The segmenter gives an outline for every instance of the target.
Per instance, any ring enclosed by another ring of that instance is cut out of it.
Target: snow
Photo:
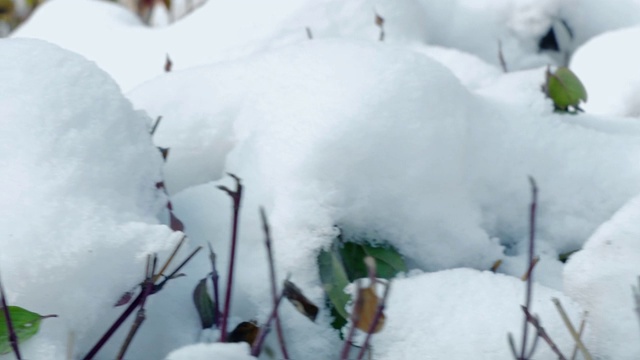
[[[213,245],[224,294],[229,261],[231,200],[218,186],[235,187],[227,172],[239,175],[245,185],[229,327],[250,319],[263,323],[271,310],[272,301],[258,207],[264,207],[271,225],[278,282],[288,275],[316,305],[325,304],[315,257],[338,236],[390,243],[405,257],[410,271],[392,281],[385,329],[373,337],[374,359],[451,358],[512,359],[506,337],[509,332],[520,342],[525,283],[518,279],[527,271],[529,175],[539,186],[536,234],[533,311],[566,355],[574,345],[550,299],[560,298],[575,325],[588,310],[586,345],[598,359],[637,359],[638,322],[631,294],[640,272],[636,234],[640,190],[637,56],[629,45],[637,40],[640,1],[622,0],[609,4],[589,0],[501,1],[430,0],[210,1],[172,22],[175,13],[156,8],[149,28],[121,5],[93,0],[54,0],[46,2],[7,40],[0,41],[1,188],[0,270],[10,303],[59,318],[45,320],[38,335],[21,346],[27,359],[65,359],[69,337],[76,357],[81,358],[123,310],[112,305],[126,291],[140,283],[147,254],[157,252],[162,261],[183,234],[165,227],[169,197],[189,239],[178,259],[197,246]],[[247,344],[217,344],[218,330],[201,330],[191,291],[212,270],[208,257],[201,252],[181,272],[185,273],[148,300],[146,318],[126,357],[178,360],[204,358],[251,359]],[[337,359],[342,343],[323,305],[314,324],[284,300],[279,314],[292,358]],[[590,93],[585,114],[557,114],[540,89],[547,66],[569,62]],[[96,358],[112,358],[128,330],[121,329]],[[539,40],[553,28],[560,51],[539,50]],[[555,357],[541,340],[535,358]],[[274,335],[265,342],[277,358],[280,352]],[[171,74],[163,70],[167,54],[174,64]],[[577,250],[565,266],[558,255]],[[497,259],[503,262],[495,274],[486,271]],[[154,120],[162,117],[154,136],[148,134]],[[170,149],[164,163],[156,146]],[[500,68],[499,45],[508,71]],[[381,29],[374,21],[376,13],[385,21]],[[163,181],[169,196],[155,186]]]
[[[640,28],[632,27],[600,35],[589,42],[576,52],[571,64],[572,68],[581,79],[589,92],[589,100],[585,107],[587,111],[598,114],[611,114],[621,116],[638,117],[640,113],[640,105],[638,105],[638,92],[640,81],[640,75],[636,70],[636,65],[639,59],[638,53],[629,48],[629,44],[637,40],[640,35]]]
[[[637,224],[637,220],[640,213],[640,199],[636,197],[623,207],[608,221],[603,224],[585,244],[583,250],[571,257],[564,271],[565,288],[567,293],[589,312],[589,324],[593,325],[588,340],[594,356],[602,358],[629,359],[637,359],[640,355],[640,348],[635,341],[640,335],[632,293],[632,286],[638,286],[638,277],[640,272],[640,245],[638,241],[640,230]]]
[[[166,360],[205,360],[213,358],[227,360],[246,360],[257,359],[254,357],[249,355],[250,352],[247,343],[230,343],[226,344],[220,343],[214,343],[208,344],[200,343],[197,344],[186,346],[170,353],[166,358]]]
[[[431,359],[438,358],[440,353],[456,359],[475,358],[503,360],[514,359],[507,345],[507,334],[512,334],[518,348],[521,341],[523,314],[519,304],[525,296],[525,283],[513,277],[466,269],[456,269],[395,280],[392,285],[386,313],[385,330],[373,337],[374,359],[412,359],[417,357]],[[571,354],[573,342],[551,300],[557,297],[565,309],[571,309],[569,315],[573,324],[579,324],[581,316],[572,301],[560,293],[541,286],[536,286],[533,291],[535,299],[531,306],[532,311],[538,316],[545,330],[564,354]],[[545,343],[540,343],[535,358],[544,359],[554,358],[553,353]],[[416,295],[416,287],[423,290]]]
[[[16,40],[0,42],[2,82],[0,86],[0,104],[2,123],[0,162],[4,170],[0,177],[2,213],[0,224],[2,230],[0,260],[3,283],[10,302],[40,313],[57,313],[60,318],[44,320],[41,335],[24,348],[24,357],[36,359],[55,359],[65,351],[67,335],[74,332],[78,349],[85,351],[100,333],[105,321],[113,313],[112,306],[119,296],[141,279],[146,253],[157,251],[163,254],[178,240],[165,226],[159,225],[155,215],[163,208],[166,198],[156,190],[155,183],[161,180],[162,161],[148,134],[146,115],[133,109],[130,102],[122,96],[116,84],[102,71],[81,57],[40,41]]]

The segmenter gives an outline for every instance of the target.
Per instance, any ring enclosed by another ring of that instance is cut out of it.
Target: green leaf
[[[22,343],[33,337],[38,332],[41,320],[47,317],[53,317],[56,315],[51,315],[43,316],[20,307],[16,306],[9,306],[9,312],[14,330],[18,338],[18,342]],[[9,334],[4,311],[0,310],[0,354],[10,353],[12,351],[9,339]]]
[[[350,300],[350,296],[343,291],[349,283],[345,269],[338,255],[334,249],[327,251],[321,251],[318,257],[318,262],[320,277],[325,291],[330,301],[337,313],[346,320],[349,316],[345,309],[346,304]]]
[[[353,242],[345,242],[340,249],[340,254],[350,282],[356,281],[356,279],[368,277],[368,272],[363,260],[367,256],[372,256],[376,261],[376,275],[378,278],[389,279],[395,277],[398,273],[407,271],[406,265],[403,258],[396,249],[390,246],[374,246],[366,243],[362,244]]]
[[[396,249],[390,246],[382,247],[375,247],[365,244],[363,247],[367,255],[373,257],[376,261],[377,268],[376,275],[379,278],[390,279],[396,276],[398,273],[407,271],[406,263],[403,258]]]
[[[213,326],[215,318],[214,315],[214,305],[212,300],[210,296],[207,291],[207,286],[206,282],[207,278],[205,278],[200,280],[193,293],[193,300],[201,321],[201,325],[203,329],[209,328]]]
[[[559,67],[554,74],[547,70],[546,80],[546,84],[545,88],[547,96],[553,100],[554,104],[557,109],[567,111],[570,106],[577,109],[581,101],[587,101],[587,93],[585,87],[576,75],[569,69],[565,67]]]

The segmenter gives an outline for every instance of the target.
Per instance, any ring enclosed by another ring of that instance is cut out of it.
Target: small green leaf
[[[343,291],[349,283],[345,269],[338,255],[334,249],[327,251],[321,251],[318,257],[318,262],[320,277],[325,291],[330,301],[337,313],[346,320],[349,316],[345,309],[346,304],[350,301],[350,296]]]
[[[38,332],[41,320],[48,317],[54,317],[57,315],[50,315],[44,316],[27,310],[17,306],[9,306],[9,312],[14,330],[18,338],[18,343],[22,343],[33,337]],[[0,311],[0,354],[10,353],[12,351],[9,339],[9,334],[6,319],[3,311]]]
[[[193,295],[193,300],[201,321],[201,325],[203,329],[209,328],[214,325],[214,305],[212,300],[207,291],[207,287],[206,282],[207,278],[203,278],[198,284],[194,290]]]
[[[576,75],[569,69],[565,67],[560,67],[553,73],[547,70],[545,90],[548,97],[552,99],[556,108],[563,111],[567,111],[569,107],[579,108],[579,105],[582,101],[587,102],[587,93],[585,87]]]

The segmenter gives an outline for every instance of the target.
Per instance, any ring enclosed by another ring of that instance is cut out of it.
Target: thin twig
[[[350,349],[352,345],[353,337],[359,321],[360,314],[363,304],[364,299],[360,295],[361,291],[361,284],[359,280],[355,281],[356,287],[356,297],[350,318],[351,322],[351,327],[347,336],[344,343],[340,359],[343,360],[348,360]]]
[[[638,287],[632,286],[633,294],[635,305],[635,310],[638,317],[639,322],[640,320],[640,277],[638,277]]]
[[[565,325],[574,339],[574,340],[581,351],[585,360],[592,360],[592,356],[586,348],[583,342],[581,341],[580,336],[574,327],[565,311],[560,302],[557,298],[552,298],[552,302],[553,302],[563,321]]]
[[[218,282],[219,276],[217,271],[216,262],[216,256],[210,243],[208,243],[210,253],[209,256],[211,262],[212,268],[212,272],[211,277],[214,296],[213,307],[214,305],[213,314],[213,322],[217,329],[220,325],[219,295],[219,289]]]
[[[528,268],[524,275],[522,276],[521,280],[523,281],[527,281],[532,275],[533,271],[535,267],[539,261],[539,257],[537,256],[536,255],[531,263],[530,263]]]
[[[186,239],[186,235],[183,235],[171,254],[160,270],[153,278],[153,283],[155,283],[162,275],[172,261],[175,256],[185,241]]]
[[[588,312],[585,311],[582,318],[578,333],[578,337],[581,338],[584,332],[586,325],[586,320]],[[577,342],[574,347],[574,349],[572,353],[571,360],[575,360],[577,356],[579,348],[577,344]]]
[[[15,355],[18,360],[22,360],[19,348],[18,342],[18,338],[13,325],[10,314],[8,305],[6,299],[3,286],[0,280],[0,298],[1,304],[5,318],[6,323],[9,336],[9,341],[11,345],[13,351]]]
[[[561,352],[555,343],[551,339],[541,325],[538,319],[532,316],[526,307],[522,306],[522,310],[524,311],[527,321],[535,327],[538,332],[538,336],[539,336],[545,340],[552,350],[559,358],[561,360],[567,360],[565,356]]]
[[[498,56],[501,67],[504,73],[508,73],[508,69],[507,64],[504,57],[503,51],[502,44],[501,40],[498,40]]]
[[[535,251],[535,226],[538,190],[536,183],[533,177],[529,177],[530,185],[531,186],[532,200],[530,206],[529,229],[529,250],[528,259],[529,269],[533,270]],[[524,359],[527,352],[528,331],[529,325],[528,327],[527,317],[523,324],[523,331],[520,355],[520,359]],[[533,287],[533,274],[529,274],[527,278],[525,308],[529,310],[531,302]]]
[[[162,116],[158,116],[155,121],[150,132],[151,135],[153,136],[159,125],[163,117]]]
[[[152,262],[150,254],[147,258],[147,263],[145,271],[145,279],[143,283],[143,291],[144,295],[140,301],[140,304],[136,318],[132,325],[128,334],[117,356],[117,360],[122,360],[134,337],[140,327],[146,318],[144,309],[145,303],[153,288],[153,279],[157,262],[157,255],[154,254]]]
[[[528,353],[526,358],[522,360],[525,360],[532,359],[533,355],[534,354],[538,344],[541,337],[539,332],[537,328],[536,330],[536,333],[533,339],[533,343]]]
[[[357,358],[359,360],[363,359],[372,335],[378,324],[382,316],[384,310],[390,287],[390,282],[386,284],[384,293],[382,298],[379,302],[374,318],[367,331],[367,334],[359,352]]]
[[[239,213],[242,196],[243,187],[241,183],[241,179],[233,174],[227,174],[234,179],[236,183],[236,190],[233,191],[224,186],[217,187],[228,194],[232,198],[233,204],[233,218],[232,223],[231,246],[229,261],[229,267],[226,288],[224,308],[222,315],[220,342],[226,342],[227,338],[227,324],[230,313],[231,297],[231,293],[233,281],[235,258],[236,249],[238,234]]]
[[[261,327],[259,332],[257,336],[257,339],[252,346],[251,353],[252,356],[258,357],[260,353],[266,337],[270,331],[272,321],[273,321],[276,316],[277,310],[279,305],[281,301],[284,296],[284,292],[283,290],[277,298],[271,313],[265,324]]]
[[[277,300],[276,278],[275,269],[275,264],[273,256],[271,235],[269,225],[264,208],[260,207],[260,213],[263,227],[263,231],[265,235],[265,244],[267,252],[270,272],[272,298],[275,306]],[[275,321],[276,331],[281,350],[282,356],[286,360],[290,359],[286,346],[280,319],[278,315],[277,307],[276,306],[275,317]]]
[[[182,268],[183,267],[202,249],[202,246],[198,246],[197,248],[193,250],[191,254],[175,269],[167,276],[166,276],[162,282],[156,285],[154,285],[154,288],[152,294],[154,294],[161,290],[164,285],[170,280],[174,278]]]
[[[141,291],[138,295],[129,305],[125,310],[91,349],[83,359],[86,360],[94,359],[95,356],[111,337],[115,332],[122,325],[135,309],[135,308],[139,306],[145,296],[145,291]],[[168,281],[172,279],[178,271],[200,251],[202,247],[198,247],[168,276],[167,276],[158,284],[154,284],[150,294],[146,295],[152,295],[160,291]]]
[[[515,341],[512,333],[508,333],[508,341],[514,360],[518,360],[519,359],[515,345]]]

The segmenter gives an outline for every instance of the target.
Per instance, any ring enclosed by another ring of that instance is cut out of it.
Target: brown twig
[[[553,302],[563,321],[573,338],[576,344],[579,348],[583,355],[585,360],[592,360],[592,356],[586,348],[583,342],[581,341],[580,336],[574,327],[565,311],[560,302],[557,298],[552,298],[552,302]]]
[[[585,329],[586,325],[586,320],[588,312],[585,311],[582,318],[578,333],[578,337],[581,338]],[[574,347],[574,349],[572,353],[571,360],[575,360],[577,356],[579,349],[577,342]]]
[[[272,243],[269,224],[264,210],[261,206],[260,211],[261,219],[265,236],[265,244],[267,252],[270,272],[272,300],[275,306],[277,299],[276,278],[274,261],[272,247]],[[276,306],[275,318],[276,331],[281,350],[282,356],[286,360],[290,359],[286,346],[280,319],[278,315],[277,307]]]

